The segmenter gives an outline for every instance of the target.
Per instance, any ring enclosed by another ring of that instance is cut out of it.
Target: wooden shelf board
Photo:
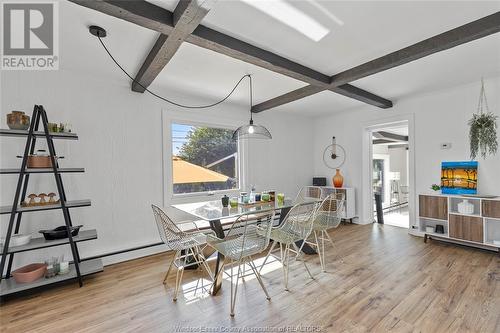
[[[433,218],[429,217],[419,216],[419,219],[425,219],[438,222],[446,222],[447,224],[448,220],[446,218],[445,220],[441,219]]]
[[[48,210],[61,209],[61,204],[55,204],[53,205],[47,205],[39,206],[25,207],[17,206],[17,212],[28,212],[41,211]],[[87,199],[83,200],[66,201],[66,207],[70,208],[90,206],[92,200]],[[12,206],[0,206],[0,214],[10,214],[11,212]]]
[[[424,230],[425,231],[420,231],[430,236],[434,236],[438,237],[449,238],[448,233],[440,234],[442,233],[431,232],[433,233],[427,232]]]
[[[27,168],[25,173],[53,173],[53,169],[51,168]],[[81,173],[85,172],[85,168],[58,168],[58,172],[63,173]],[[9,168],[5,169],[0,169],[0,174],[19,174],[21,170],[12,168]]]
[[[4,129],[0,129],[0,136],[20,137],[27,136],[29,131],[27,130],[18,130]],[[49,132],[50,136],[55,139],[62,139],[77,140],[79,136],[75,133],[55,133]],[[42,131],[35,131],[34,133],[36,137],[45,137],[45,133]]]
[[[56,283],[73,279],[77,277],[75,268],[73,264],[71,264],[69,273],[62,275],[58,275],[52,278],[47,279],[43,277],[33,282],[29,283],[18,283],[12,278],[7,279],[3,279],[0,284],[0,296],[3,296],[19,292],[26,290],[40,287]],[[92,259],[94,260],[84,261],[79,264],[80,270],[82,276],[88,275],[96,273],[103,271],[103,265],[101,259]]]
[[[68,238],[53,240],[45,240],[44,237],[33,238],[28,244],[13,247],[9,247],[8,253],[15,253],[33,250],[55,246],[69,244],[69,240]],[[97,233],[96,229],[91,229],[89,230],[81,230],[78,235],[73,237],[74,242],[79,242],[97,239]]]
[[[464,216],[471,217],[484,218],[481,215],[477,214],[463,214],[458,212],[450,211],[449,214],[452,215]]]

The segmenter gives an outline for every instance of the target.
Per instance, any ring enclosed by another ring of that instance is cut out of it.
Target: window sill
[[[229,197],[234,196],[238,196],[240,191],[239,187],[238,189],[224,190],[209,192],[184,193],[180,194],[173,194],[170,199],[174,203],[188,202],[209,201],[216,200],[220,199],[220,196],[224,195],[228,195]]]

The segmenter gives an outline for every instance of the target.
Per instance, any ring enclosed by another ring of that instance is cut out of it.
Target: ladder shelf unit
[[[0,297],[7,295],[72,279],[77,279],[81,288],[83,284],[82,276],[96,273],[103,270],[103,265],[101,259],[95,259],[87,261],[82,261],[79,254],[77,243],[97,239],[97,233],[96,229],[86,230],[81,230],[77,236],[72,236],[70,230],[72,223],[70,212],[70,208],[91,206],[91,200],[78,200],[68,201],[66,195],[61,174],[66,173],[84,173],[84,168],[60,168],[57,161],[53,139],[77,140],[78,136],[74,133],[55,133],[49,132],[48,119],[45,109],[40,105],[35,105],[31,119],[29,130],[22,130],[0,129],[0,136],[27,138],[20,168],[16,169],[0,169],[0,175],[18,175],[18,180],[12,205],[6,206],[0,206],[0,214],[9,214],[10,216],[3,246],[0,264]],[[42,278],[30,283],[18,283],[11,278],[11,270],[15,253],[37,250],[62,245],[70,245],[73,259],[69,273],[46,279]],[[9,246],[12,235],[19,232],[23,213],[39,212],[47,210],[61,210],[69,237],[62,239],[46,240],[42,237],[32,238],[28,244],[17,246]],[[60,200],[59,204],[23,207],[21,203],[26,199],[28,183],[31,174],[54,174],[54,176]],[[37,138],[46,139],[48,149],[52,164],[52,168],[27,168],[27,162],[28,156],[34,154]]]

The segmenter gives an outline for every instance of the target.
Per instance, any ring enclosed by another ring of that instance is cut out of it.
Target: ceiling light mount
[[[105,29],[99,26],[91,25],[93,26],[89,26],[89,32],[93,35],[97,37],[98,37],[102,38],[107,36],[107,33]]]

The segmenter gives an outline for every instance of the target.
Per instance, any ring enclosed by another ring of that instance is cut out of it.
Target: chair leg
[[[301,251],[302,247],[305,242],[306,241],[304,241],[299,249],[295,243],[293,243],[293,245],[297,252],[297,254],[295,258],[298,261],[302,254]],[[314,277],[310,271],[307,265],[305,260],[301,260],[308,274],[311,279],[314,279]]]
[[[168,269],[163,281],[163,284],[166,284],[168,277],[168,276],[175,261],[177,257],[180,252],[181,251],[176,251],[176,253],[175,253],[171,262]]]
[[[254,263],[252,262],[252,258],[250,258],[249,265],[256,277],[260,285],[266,296],[267,300],[270,300],[271,298],[268,293],[266,288],[265,287],[260,274],[257,270]]]
[[[263,263],[262,264],[259,269],[259,274],[265,265],[270,255],[274,249],[276,245],[276,241],[273,241],[272,245],[265,258]]]
[[[321,246],[322,248],[321,253],[323,265],[323,272],[326,272],[326,268],[325,251],[325,247],[324,240],[325,242],[325,237],[324,235],[325,231],[322,231],[321,236]]]
[[[206,271],[212,281],[214,281],[214,277],[213,273],[210,268],[207,262],[206,263],[206,259],[201,251],[201,250],[198,246],[197,248],[198,256],[202,267],[205,268]]]
[[[233,282],[233,263],[231,266],[231,307],[230,316],[233,317],[234,317],[234,312],[235,304],[237,293],[239,279],[241,271],[241,262],[238,262],[238,271],[236,280],[236,284],[234,287]]]
[[[319,242],[319,241],[316,230],[315,232],[314,230],[314,235],[316,244],[316,248],[319,256],[320,262],[321,267],[323,272],[325,271],[324,263],[323,262],[323,258],[321,250],[321,246]]]
[[[327,231],[328,230],[325,230],[325,234],[327,238],[330,242],[333,247],[335,247],[334,243]]]
[[[173,301],[177,301],[177,298],[180,287],[182,280],[184,269],[184,267],[179,267],[176,274],[176,283],[174,295]]]
[[[333,248],[335,253],[339,253],[340,252],[336,251],[337,247],[330,236],[326,230],[325,233]],[[344,263],[344,260],[341,255],[340,258],[340,262],[343,263]]]
[[[290,245],[288,243],[285,247],[284,254],[283,266],[285,275],[284,277],[285,279],[285,291],[289,291],[288,286],[289,268],[289,249]]]

